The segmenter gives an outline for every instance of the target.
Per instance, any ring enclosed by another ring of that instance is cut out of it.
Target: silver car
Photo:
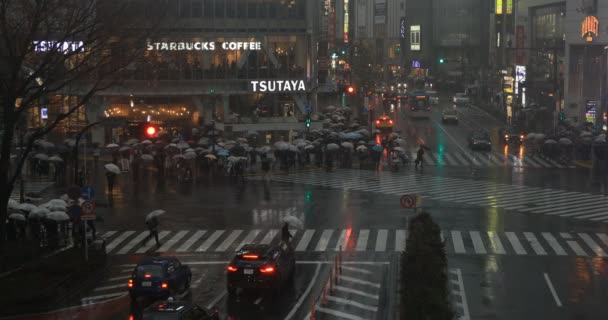
[[[452,109],[449,109],[442,112],[442,122],[445,123],[451,123],[458,124],[459,119],[458,118],[458,114],[456,110]]]

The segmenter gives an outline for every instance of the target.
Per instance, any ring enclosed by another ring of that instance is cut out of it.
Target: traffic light
[[[444,64],[445,63],[445,59],[444,58],[440,58],[439,61],[440,64]]]
[[[146,125],[144,128],[144,132],[146,137],[151,138],[156,136],[157,132],[158,131],[156,127],[152,125]]]
[[[350,85],[349,85],[345,88],[345,92],[350,95],[355,94],[356,91],[354,86]]]
[[[308,114],[305,122],[305,125],[307,129],[311,127],[311,121],[310,114]]]
[[[563,112],[559,112],[559,121],[564,121],[565,119],[565,113]]]

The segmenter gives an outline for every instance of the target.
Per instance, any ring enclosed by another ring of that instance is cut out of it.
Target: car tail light
[[[393,120],[389,120],[389,123],[392,124],[393,124]]]
[[[239,268],[229,265],[227,268],[228,271],[231,272],[236,272],[238,269]]]
[[[134,320],[134,316],[132,315],[130,315],[129,318],[129,320]]]
[[[524,135],[520,135],[520,139],[524,140],[522,139],[524,139]]]
[[[144,278],[151,278],[151,274],[146,274],[145,273]]]
[[[241,257],[244,259],[249,259],[254,260],[258,259],[258,255],[248,254],[246,254]]]
[[[508,139],[508,135],[505,135],[505,139]]]
[[[161,288],[163,289],[167,289],[168,287],[168,283],[164,282],[162,283],[161,284]]]
[[[274,271],[274,267],[270,266],[267,266],[262,268],[261,267],[260,272],[265,273],[273,273]]]
[[[128,288],[133,288],[133,279],[129,279],[128,282]]]
[[[377,119],[376,124],[379,124],[380,122],[380,120],[378,120]]]

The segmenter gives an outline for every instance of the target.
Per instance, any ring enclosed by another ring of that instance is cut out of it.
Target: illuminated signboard
[[[214,51],[218,48],[222,50],[230,51],[243,50],[261,50],[261,42],[191,42],[147,42],[147,50],[170,51]]]
[[[348,34],[349,26],[349,9],[348,11],[349,5],[349,0],[344,0],[344,29],[343,33],[344,35],[343,39],[344,38],[343,42],[346,43],[350,42],[349,41],[349,32]]]
[[[581,37],[585,39],[586,42],[592,42],[599,34],[599,21],[597,17],[593,16],[587,16],[583,21],[581,25]]]
[[[421,62],[417,60],[413,60],[412,63],[412,68],[421,68]]]
[[[41,118],[41,119],[45,120],[48,119],[48,109],[46,108],[41,108],[41,114],[40,112]]]
[[[32,46],[34,51],[39,52],[54,51],[71,52],[84,51],[84,42],[82,41],[32,41]]]
[[[495,14],[499,15],[503,14],[503,0],[496,0],[495,5],[496,11],[495,9]]]
[[[413,25],[415,26],[410,26],[410,50],[414,51],[418,51],[421,50],[420,42],[420,38],[421,26],[419,25]]]
[[[399,32],[401,40],[406,38],[406,30],[405,17],[401,17],[400,20],[400,25]]]
[[[251,80],[252,92],[305,92],[306,88],[304,80]]]
[[[506,7],[507,5],[506,12],[508,14],[512,14],[513,12],[513,0],[506,0]]]

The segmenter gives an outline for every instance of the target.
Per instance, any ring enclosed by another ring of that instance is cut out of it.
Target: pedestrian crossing
[[[446,250],[448,254],[464,255],[468,254],[481,255],[551,256],[608,257],[608,233],[599,233],[485,231],[444,230],[441,235],[446,244]],[[148,231],[108,231],[101,234],[102,238],[106,239],[106,253],[115,255],[170,253],[233,253],[246,244],[271,244],[280,242],[280,229],[257,229],[249,230],[239,229],[237,230],[180,230],[174,231],[164,230],[159,232],[160,246],[155,245],[154,240],[143,243],[148,235]],[[294,236],[292,240],[296,252],[306,252],[321,253],[342,251],[353,252],[374,252],[383,253],[400,252],[406,249],[407,229],[307,229],[290,231]]]
[[[42,192],[46,189],[52,186],[55,183],[51,181],[24,181],[24,194],[27,198],[27,193],[36,193],[38,194]],[[10,199],[13,199],[19,202],[20,198],[20,187],[19,183],[16,183],[11,194]]]
[[[541,214],[593,221],[608,222],[608,197],[604,196],[580,192],[571,192],[545,188],[506,184],[498,184],[494,182],[413,174],[400,175],[387,172],[381,172],[347,169],[342,169],[331,172],[316,172],[298,173],[287,175],[275,175],[271,179],[275,181],[313,185],[350,190],[381,193],[400,196],[404,194],[415,193],[427,199],[446,201],[484,207],[499,208],[527,213]],[[248,177],[252,180],[261,180],[261,177]]]
[[[525,154],[521,156],[514,154],[494,151],[490,152],[479,152],[470,151],[466,152],[427,152],[423,155],[424,165],[426,166],[449,167],[453,166],[462,167],[478,167],[483,168],[509,167],[548,168],[557,168],[561,169],[568,168],[576,168],[576,165],[571,165],[561,164],[551,159]],[[412,151],[410,159],[417,158],[416,151]]]

